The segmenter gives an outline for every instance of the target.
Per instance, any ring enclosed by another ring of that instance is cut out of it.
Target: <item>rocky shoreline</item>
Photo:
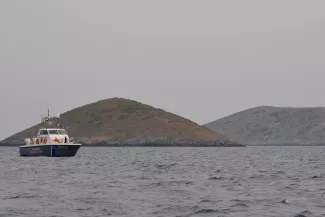
[[[75,141],[83,144],[83,146],[100,146],[104,147],[108,146],[109,147],[128,146],[132,147],[133,146],[156,147],[246,147],[243,145],[239,144],[232,141],[214,140],[189,140],[170,138],[137,138],[133,139],[126,139],[110,140],[101,142],[93,143],[89,143],[77,140]]]
[[[82,141],[75,140],[76,143],[80,143],[86,147],[245,147],[245,145],[239,144],[235,142],[231,141],[211,140],[213,141],[207,140],[187,140],[159,138],[146,138],[142,139],[127,139],[111,140],[99,142],[90,143]],[[17,146],[22,145],[22,142],[13,141],[9,143],[0,142],[0,146]]]

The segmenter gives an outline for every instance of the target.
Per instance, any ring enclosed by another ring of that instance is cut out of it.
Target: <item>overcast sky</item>
[[[325,0],[270,0],[266,1],[256,0],[162,0],[158,1],[146,0],[114,0],[69,0],[35,1],[1,0],[0,5],[0,100],[0,140],[39,122],[41,114],[45,116],[49,107],[54,115],[101,99],[116,97],[129,98],[167,110],[202,124],[251,107],[262,105],[285,106],[325,106]]]

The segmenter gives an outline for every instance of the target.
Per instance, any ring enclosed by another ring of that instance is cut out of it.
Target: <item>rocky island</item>
[[[67,131],[70,136],[77,142],[79,142],[86,146],[243,146],[226,138],[225,136],[189,120],[165,111],[133,100],[121,98],[110,98],[76,108],[66,112],[60,115],[60,121]],[[29,138],[35,135],[40,125],[40,123],[27,129],[17,133],[5,139],[0,143],[8,145],[8,144],[15,145],[23,143],[24,138]],[[54,119],[50,119],[56,124]]]
[[[325,108],[318,107],[312,108],[272,107],[274,106],[261,106],[242,111],[206,124],[203,126],[221,133],[230,139],[242,144],[249,145],[325,145]]]

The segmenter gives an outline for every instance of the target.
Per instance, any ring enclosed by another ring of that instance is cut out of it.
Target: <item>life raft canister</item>
[[[36,144],[39,144],[39,139],[36,139]]]
[[[45,137],[43,141],[44,143],[45,145],[47,143],[47,139]]]

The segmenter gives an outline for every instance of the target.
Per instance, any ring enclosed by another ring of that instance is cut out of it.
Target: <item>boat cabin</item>
[[[48,140],[63,143],[67,143],[69,139],[69,137],[65,129],[57,128],[42,128],[38,130],[37,137],[40,138],[47,138]]]
[[[69,143],[69,137],[66,131],[66,130],[59,128],[42,128],[38,130],[36,138],[26,139],[25,138],[25,143],[28,144],[37,144],[62,143]]]

